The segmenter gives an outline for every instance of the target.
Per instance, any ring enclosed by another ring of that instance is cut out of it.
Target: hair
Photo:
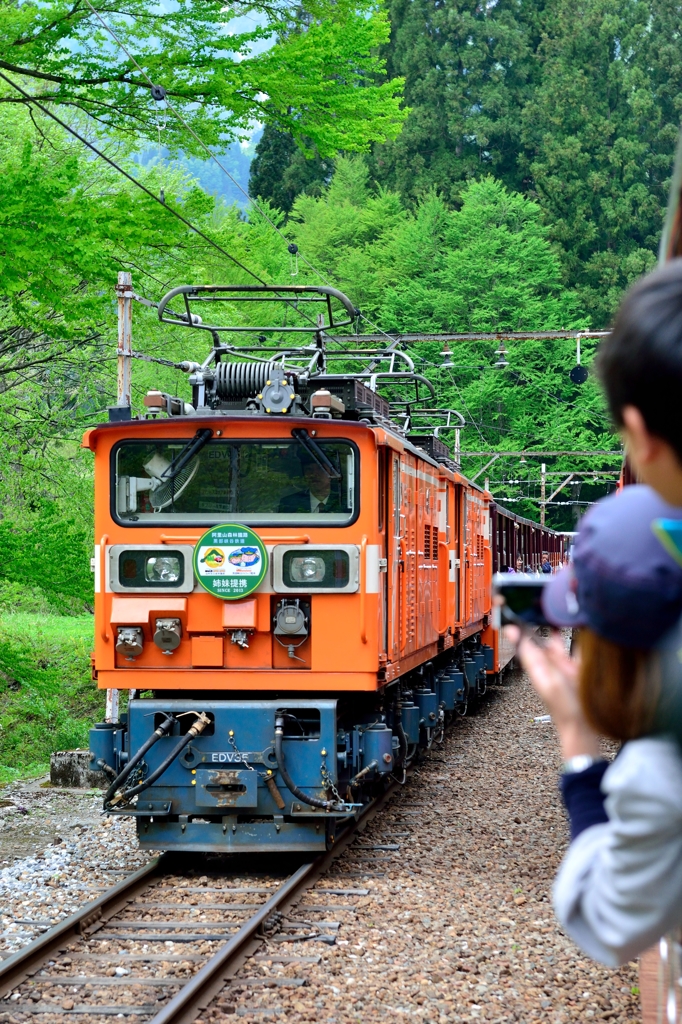
[[[620,741],[626,741],[643,735],[650,730],[660,692],[658,661],[651,651],[621,646],[603,638],[588,628],[582,628],[578,634],[579,664],[579,697],[585,715],[590,725],[599,733]]]
[[[682,259],[675,259],[640,280],[627,294],[620,307],[611,333],[602,343],[597,361],[598,368],[613,419],[618,426],[623,426],[622,409],[631,404],[640,411],[649,431],[671,445],[682,463],[682,419],[679,415],[679,397],[682,392]]]

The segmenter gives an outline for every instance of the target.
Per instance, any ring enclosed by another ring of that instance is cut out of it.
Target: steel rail
[[[325,873],[330,865],[380,811],[399,787],[394,780],[384,792],[363,810],[357,820],[345,828],[332,849],[321,854],[315,859],[300,866],[280,887],[190,979],[155,1016],[150,1014],[147,1024],[191,1024],[221,991],[228,980],[263,942],[263,927],[272,914],[292,906],[303,892]],[[90,939],[109,920],[120,912],[148,887],[151,880],[172,871],[175,859],[166,854],[154,860],[29,944],[0,963],[0,998],[5,996],[35,973],[75,938]],[[97,1007],[93,1005],[91,1016],[97,1016]]]
[[[297,898],[326,872],[330,865],[366,826],[382,809],[399,787],[398,781],[393,781],[382,795],[369,804],[357,821],[345,829],[332,849],[320,855],[313,861],[300,867],[269,900],[240,929],[147,1024],[191,1024],[219,993],[228,979],[252,953],[260,942],[258,931],[274,911],[284,909],[296,902]]]
[[[149,1024],[179,1024],[186,1021],[191,1021],[222,987],[225,980],[224,971],[240,953],[270,916],[275,911],[296,891],[315,868],[316,861],[303,865],[242,925],[238,931],[180,990],[149,1022]]]
[[[119,912],[141,892],[147,888],[152,878],[161,873],[165,865],[165,858],[160,856],[101,895],[24,947],[0,962],[0,998],[5,996],[52,958],[52,956],[74,939],[88,937],[88,929],[98,927]]]

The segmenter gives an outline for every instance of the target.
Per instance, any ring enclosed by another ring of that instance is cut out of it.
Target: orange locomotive
[[[98,724],[91,732],[92,762],[112,777],[104,806],[112,813],[136,816],[141,844],[150,848],[227,851],[325,849],[340,823],[373,798],[390,776],[400,776],[417,753],[441,737],[448,718],[485,690],[486,679],[501,669],[497,634],[490,626],[492,568],[489,495],[460,476],[446,446],[432,433],[410,440],[407,419],[417,420],[404,389],[420,379],[408,369],[377,372],[380,355],[363,374],[328,373],[328,336],[339,307],[347,325],[357,314],[348,298],[330,288],[187,287],[175,290],[158,305],[161,321],[212,331],[214,346],[204,365],[185,363],[193,390],[193,404],[154,391],[147,394],[147,416],[132,420],[128,409],[113,409],[111,421],[87,432],[83,443],[94,452],[96,491],[95,675],[101,688],[132,691],[126,717]],[[220,340],[220,331],[233,330],[240,300],[281,301],[291,323],[293,298],[324,303],[325,317],[314,321],[314,345],[280,350],[275,359],[258,359]],[[193,301],[212,302],[230,322],[204,325],[193,310]],[[376,393],[377,383],[400,393],[394,406]],[[185,302],[185,314],[170,313],[170,303]]]

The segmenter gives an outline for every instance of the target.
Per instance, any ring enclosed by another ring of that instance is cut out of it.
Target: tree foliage
[[[577,308],[576,296],[563,287],[560,262],[547,237],[538,206],[491,177],[469,183],[462,192],[460,209],[452,211],[436,193],[429,194],[410,211],[397,192],[370,189],[368,168],[363,160],[339,159],[333,181],[321,197],[299,196],[292,210],[291,231],[307,257],[341,286],[348,289],[364,311],[377,319],[383,330],[426,333],[568,329],[588,326]]]
[[[470,178],[491,173],[514,189],[523,186],[518,161],[521,131],[519,112],[532,94],[538,72],[534,52],[538,35],[538,0],[521,4],[508,0],[476,5],[457,0],[443,4],[436,0],[392,0],[390,7],[391,37],[385,49],[389,74],[405,78],[405,103],[411,109],[402,133],[393,141],[375,149],[373,170],[377,181],[399,190],[406,199],[414,199],[434,188],[449,204],[457,203],[462,185]]]
[[[115,32],[123,47],[116,45],[86,0],[29,0],[25,3],[0,5],[0,69],[29,80],[45,101],[86,113],[106,131],[156,141],[160,122],[164,120],[163,106],[152,100],[150,81],[164,87],[172,103],[206,144],[220,144],[250,134],[254,120],[272,120],[297,137],[305,134],[324,156],[341,148],[361,151],[398,133],[405,113],[399,110],[401,81],[382,81],[384,62],[376,50],[388,39],[387,15],[370,0],[307,0],[298,13],[305,31],[288,32],[292,12],[285,0],[257,0],[225,6],[223,0],[182,0],[170,5],[154,5],[142,0],[127,0],[112,7],[106,0],[91,0],[92,7]],[[195,141],[175,118],[168,116],[165,141],[173,149],[198,150]],[[6,85],[0,103],[24,103]]]
[[[578,294],[581,308],[595,327],[606,327],[626,286],[653,265],[661,229],[682,105],[682,46],[678,6],[669,0],[533,0],[520,4],[508,0],[472,7],[461,0],[390,0],[391,37],[384,49],[389,74],[404,78],[408,115],[401,135],[373,147],[370,168],[374,183],[398,191],[409,206],[434,190],[451,209],[459,207],[468,181],[491,175],[537,203],[550,240],[558,243],[564,283]]]
[[[173,287],[186,282],[247,282],[253,279],[170,215],[175,207],[261,279],[287,283],[293,270],[286,243],[295,239],[307,261],[349,294],[370,319],[363,329],[431,332],[579,328],[586,325],[574,292],[562,285],[560,260],[537,205],[490,176],[466,184],[457,210],[432,191],[416,204],[407,204],[397,191],[374,187],[364,158],[339,158],[333,179],[315,196],[299,196],[286,226],[281,212],[266,206],[267,215],[287,233],[282,237],[258,214],[249,219],[204,192],[178,170],[152,165],[138,171],[152,191],[165,189],[166,211],[100,162],[93,160],[40,114],[33,123],[26,110],[6,107],[0,138],[0,169],[10,188],[2,211],[3,247],[0,257],[6,288],[0,307],[0,424],[5,442],[0,452],[0,539],[6,556],[0,574],[0,593],[23,582],[43,593],[51,608],[65,609],[88,600],[91,586],[86,559],[93,538],[89,454],[77,449],[81,428],[106,418],[106,407],[115,401],[116,313],[114,287],[118,270],[131,270],[136,292],[156,300]],[[491,345],[462,344],[447,368],[436,344],[413,345],[408,354],[436,387],[441,404],[461,410],[466,419],[462,442],[469,449],[578,446],[597,449],[611,443],[598,389],[592,379],[581,391],[569,383],[572,341],[549,348],[539,341],[514,347],[507,370],[496,369]],[[204,359],[206,335],[160,324],[153,309],[134,305],[134,348],[169,361]],[[136,407],[151,386],[189,398],[187,376],[166,365],[134,362],[133,399]],[[59,569],[45,578],[39,554],[45,537],[59,554]],[[319,281],[316,272],[301,258],[296,281]],[[131,157],[119,143],[111,142],[120,161],[132,167]]]
[[[349,293],[367,317],[362,329],[411,333],[579,330],[588,326],[575,293],[562,283],[561,263],[537,205],[491,177],[469,182],[462,191],[460,209],[454,210],[432,192],[410,209],[397,193],[371,187],[369,170],[361,158],[338,160],[333,181],[320,197],[299,196],[288,224],[297,243],[316,267]],[[592,375],[583,386],[574,385],[568,376],[575,362],[575,340],[525,340],[508,344],[507,366],[499,366],[492,342],[454,342],[451,356],[443,355],[441,342],[413,343],[406,349],[417,370],[433,382],[441,408],[457,409],[467,421],[461,435],[462,450],[617,451],[598,381]],[[518,460],[501,459],[490,473],[495,494],[518,511],[537,519],[541,462],[532,460],[519,472]],[[570,530],[574,524],[570,506],[551,507],[549,522]],[[619,469],[620,460],[596,455],[584,464],[595,470]],[[551,472],[576,469],[574,457],[547,458]],[[591,364],[597,342],[583,339],[583,363]],[[588,482],[583,496],[593,498],[603,493],[604,483]],[[465,460],[465,470],[473,474],[487,459]]]
[[[518,158],[545,213],[551,236],[564,247],[567,279],[578,287],[583,306],[600,326],[608,321],[626,286],[652,266],[660,235],[682,106],[682,45],[676,23],[680,12],[669,3],[609,0],[559,0],[544,11],[542,39],[536,55],[542,72],[538,87],[522,112],[522,149]]]
[[[333,172],[334,164],[332,159],[322,159],[318,154],[306,157],[303,147],[297,145],[292,135],[266,124],[250,167],[249,184],[249,194],[254,197],[264,197],[282,212],[289,213],[297,196],[303,193],[317,195],[324,185],[328,184]]]

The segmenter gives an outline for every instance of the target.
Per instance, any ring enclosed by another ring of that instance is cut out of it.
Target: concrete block
[[[107,778],[103,772],[94,772],[90,770],[90,754],[88,750],[78,750],[52,752],[50,759],[50,780],[52,785],[67,788],[76,788],[89,789],[96,788],[103,789],[108,786]]]

